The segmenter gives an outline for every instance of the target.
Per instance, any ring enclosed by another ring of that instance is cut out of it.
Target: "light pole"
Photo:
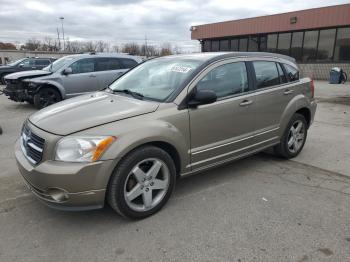
[[[65,49],[65,43],[64,28],[63,23],[64,17],[60,17],[59,19],[61,20],[62,28],[63,43],[63,52]]]

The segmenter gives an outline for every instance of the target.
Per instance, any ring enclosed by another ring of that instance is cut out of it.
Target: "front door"
[[[198,106],[197,108],[189,109],[190,121],[191,143],[191,164],[192,170],[200,169],[206,166],[214,165],[223,161],[235,158],[248,152],[250,147],[254,144],[255,118],[255,95],[249,92],[250,88],[248,81],[247,70],[245,62],[239,62],[225,61],[217,64],[212,68],[207,70],[207,72],[196,85],[196,89],[211,90],[217,94],[218,99],[215,103]]]
[[[87,92],[92,92],[100,89],[99,87],[95,71],[95,63],[94,58],[85,58],[87,59],[82,59],[75,62],[70,66],[72,69],[72,73],[67,75],[63,75],[62,78],[63,85],[65,89],[67,97],[71,97],[83,94]]]

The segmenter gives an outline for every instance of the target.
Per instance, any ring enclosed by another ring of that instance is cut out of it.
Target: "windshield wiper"
[[[133,96],[134,98],[142,100],[145,97],[142,94],[134,91],[132,91],[129,89],[124,89],[120,90],[116,89],[117,90],[112,90],[113,93],[123,93]]]

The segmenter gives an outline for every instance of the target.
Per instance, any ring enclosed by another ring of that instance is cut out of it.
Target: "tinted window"
[[[253,64],[255,71],[257,83],[257,88],[262,88],[277,85],[280,83],[279,76],[275,62],[261,61],[254,61]]]
[[[260,38],[259,51],[267,51],[267,36],[263,35],[264,36],[260,36]]]
[[[122,58],[121,60],[122,64],[122,68],[128,69],[131,68],[135,67],[135,66],[139,64],[134,60],[130,59]]]
[[[303,34],[305,33],[301,32],[294,32],[292,35],[291,52],[291,56],[297,60],[297,61],[301,61],[302,59],[302,50]]]
[[[286,83],[287,81],[286,75],[285,75],[281,66],[278,62],[277,65],[276,63],[278,71],[280,78],[280,82],[282,83]]]
[[[349,61],[350,59],[350,27],[348,28],[339,28],[337,33],[337,37],[335,49],[334,58],[335,61]]]
[[[238,51],[239,49],[239,41],[238,39],[234,39],[232,40],[231,41],[231,51]]]
[[[277,34],[270,34],[269,36],[268,34],[267,41],[267,51],[270,52],[274,52],[276,51],[277,41]]]
[[[259,48],[258,41],[258,37],[249,37],[248,51],[250,51],[254,52],[258,51],[258,46]]]
[[[210,52],[211,50],[211,41],[209,40],[204,40],[203,43],[203,52]]]
[[[111,59],[110,58],[98,58],[94,60],[96,61],[95,70],[93,71],[107,71],[112,69],[110,69],[110,65]]]
[[[282,54],[289,55],[291,40],[291,33],[282,33],[284,34],[279,34],[278,43],[278,53]]]
[[[289,65],[285,64],[284,63],[284,67],[287,74],[288,81],[294,81],[299,80],[299,71],[295,68]]]
[[[239,42],[239,51],[247,51],[248,39],[246,38],[241,38]]]
[[[211,47],[211,51],[219,51],[219,41],[212,41]]]
[[[333,55],[333,51],[335,36],[336,30],[334,29],[330,29],[328,30],[321,30],[320,32],[318,49],[317,54],[317,60],[329,61],[332,59]]]
[[[308,31],[306,32],[305,33],[304,39],[303,54],[303,61],[307,62],[308,61],[317,59],[316,58],[317,49],[318,31]]]
[[[42,59],[39,59],[35,60],[35,65],[40,66],[46,66],[50,64],[50,60]]]
[[[233,63],[222,65],[214,69],[207,74],[197,85],[197,89],[206,90],[211,90],[215,92],[218,98],[227,96],[237,94],[248,91],[247,71],[244,62],[236,62],[238,63]]]
[[[229,51],[229,40],[220,40],[220,51]]]
[[[86,73],[93,72],[95,67],[94,63],[94,59],[81,59],[81,60],[74,62],[70,67],[72,68],[72,72],[73,74]]]

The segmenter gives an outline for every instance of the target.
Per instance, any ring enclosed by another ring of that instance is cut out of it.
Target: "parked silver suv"
[[[15,73],[5,76],[5,81],[7,85],[3,92],[12,100],[19,102],[26,101],[33,104],[38,108],[42,108],[65,99],[82,94],[99,90],[105,88],[115,80],[122,74],[142,61],[140,58],[132,56],[120,54],[83,54],[66,56],[54,62],[42,70],[37,70]]]
[[[132,218],[143,218],[155,213],[167,202],[175,186],[176,178],[194,173],[274,147],[277,154],[285,158],[295,157],[302,150],[316,110],[313,82],[308,78],[299,79],[298,67],[292,58],[268,53],[211,53],[171,56],[150,60],[129,71],[113,83],[107,90],[67,100],[33,114],[24,124],[21,137],[16,144],[15,153],[19,168],[28,186],[37,197],[55,208],[79,210],[104,207],[105,199],[114,210],[124,216]]]

